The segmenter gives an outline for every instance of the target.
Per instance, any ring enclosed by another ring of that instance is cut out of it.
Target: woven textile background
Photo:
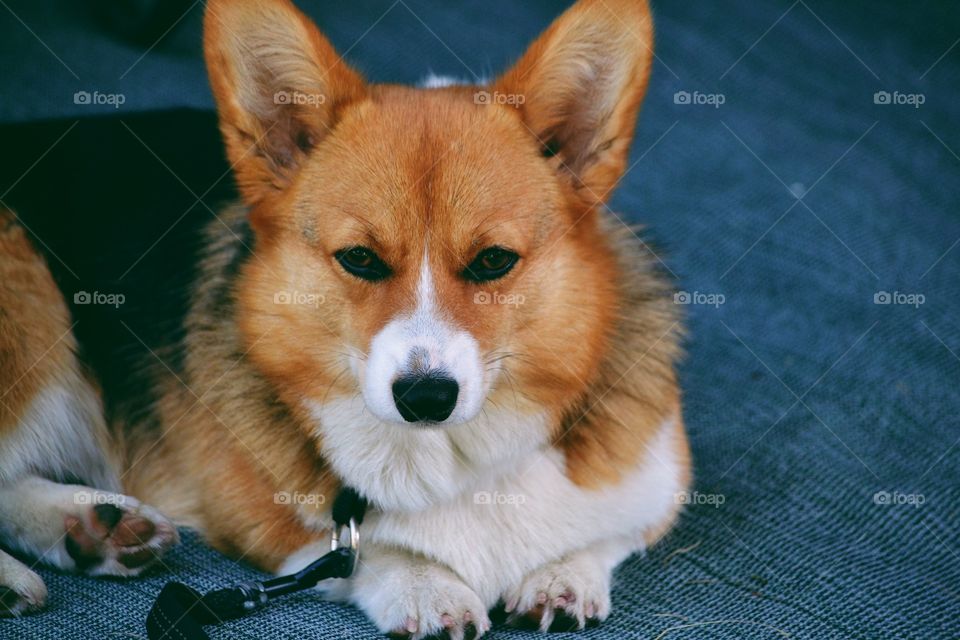
[[[648,225],[644,236],[684,294],[690,335],[681,374],[696,469],[696,491],[677,529],[645,557],[633,557],[616,574],[613,614],[607,623],[570,638],[757,639],[790,638],[960,638],[960,177],[960,8],[950,3],[787,0],[691,2],[656,1],[657,57],[628,172],[610,206],[626,220]],[[8,124],[48,120],[69,123],[93,115],[126,136],[118,120],[176,108],[212,109],[199,48],[201,5],[194,5],[166,38],[152,50],[118,36],[84,13],[84,3],[8,1],[0,8],[0,121]],[[502,70],[566,5],[561,2],[443,2],[435,0],[335,3],[299,0],[348,58],[374,80],[415,82],[429,71],[470,78]],[[175,578],[204,590],[250,578],[254,572],[203,548],[195,535],[185,532],[183,544],[167,556],[164,568],[136,581],[96,580],[41,570],[52,595],[47,612],[0,624],[0,638],[143,638],[143,617],[163,583]],[[300,595],[215,631],[215,638],[379,638],[361,612]],[[124,94],[121,107],[74,104],[75,91]],[[23,156],[21,170],[2,177],[9,186],[56,137]],[[534,634],[496,628],[491,639],[534,638]],[[116,164],[155,161],[141,149],[139,160],[117,159]],[[173,131],[163,135],[174,145],[190,146]],[[180,210],[168,212],[159,229],[172,225]],[[22,194],[31,180],[23,180],[11,195]],[[64,137],[83,136],[84,123]]]

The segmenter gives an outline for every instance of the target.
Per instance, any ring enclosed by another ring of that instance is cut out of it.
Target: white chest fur
[[[542,447],[548,436],[548,424],[542,414],[524,415],[488,408],[468,422],[443,428],[429,428],[398,424],[379,420],[366,411],[362,400],[358,398],[309,407],[318,420],[324,456],[344,481],[388,511],[416,512],[457,498],[507,471],[521,466],[531,453]]]
[[[683,490],[681,465],[674,442],[675,420],[666,420],[650,443],[642,462],[618,484],[591,491],[577,486],[566,477],[563,453],[544,444],[547,427],[543,418],[482,414],[483,424],[468,424],[452,429],[408,429],[389,423],[377,424],[350,414],[362,409],[360,403],[315,408],[323,426],[324,452],[338,473],[350,484],[386,509],[371,514],[363,525],[363,540],[404,548],[437,560],[455,571],[483,599],[491,604],[508,588],[532,570],[565,554],[613,538],[634,537],[636,549],[642,548],[642,533],[664,522],[675,508],[677,493]]]

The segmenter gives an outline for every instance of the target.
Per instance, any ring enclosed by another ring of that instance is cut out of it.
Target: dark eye
[[[462,274],[465,279],[477,282],[484,282],[499,279],[508,273],[515,265],[519,258],[518,254],[500,247],[491,247],[480,252],[464,270]]]
[[[349,273],[360,278],[371,281],[381,280],[391,275],[391,270],[373,251],[365,247],[352,247],[336,252],[335,257],[342,267]]]

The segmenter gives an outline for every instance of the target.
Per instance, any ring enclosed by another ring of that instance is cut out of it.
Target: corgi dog
[[[322,587],[325,597],[354,604],[383,632],[411,638],[480,636],[490,628],[489,611],[502,602],[511,622],[533,622],[545,631],[564,621],[580,628],[609,616],[611,573],[626,557],[655,543],[675,521],[692,473],[676,375],[681,329],[669,284],[636,236],[604,204],[623,174],[651,67],[654,28],[646,0],[580,0],[559,17],[506,73],[484,86],[432,82],[428,89],[368,83],[289,0],[208,0],[204,21],[204,51],[222,133],[241,199],[208,226],[181,333],[143,357],[151,382],[147,398],[125,398],[106,422],[95,378],[76,361],[68,311],[11,215],[0,248],[4,267],[0,289],[0,351],[5,398],[0,429],[0,530],[6,543],[62,568],[129,576],[151,565],[177,540],[172,522],[196,528],[214,548],[271,572],[289,574],[328,550],[333,496],[349,486],[369,500],[360,560],[353,576]],[[0,555],[0,579],[14,608],[24,610],[42,603],[42,582],[14,558]]]

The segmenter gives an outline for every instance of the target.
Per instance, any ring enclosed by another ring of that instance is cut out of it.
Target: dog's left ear
[[[517,64],[492,86],[495,91],[513,95],[526,125],[541,144],[546,155],[556,157],[557,167],[588,206],[605,201],[624,170],[640,104],[645,93],[650,72],[653,42],[652,18],[646,0],[580,0],[560,17],[531,46]]]
[[[288,0],[208,0],[204,20],[204,53],[228,154],[242,196],[251,206],[283,191],[300,167],[307,154],[333,129],[343,106],[365,96],[365,85],[359,74],[349,68],[311,21]]]

